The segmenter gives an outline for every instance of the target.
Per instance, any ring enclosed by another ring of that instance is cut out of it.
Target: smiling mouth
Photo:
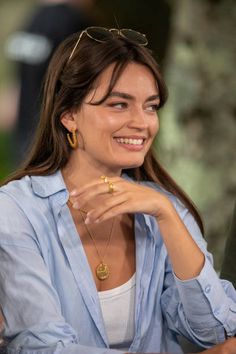
[[[145,139],[141,138],[137,139],[127,138],[115,138],[115,140],[119,143],[129,145],[133,145],[142,146],[144,142]]]

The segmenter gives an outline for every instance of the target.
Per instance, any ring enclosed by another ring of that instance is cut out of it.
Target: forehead
[[[137,63],[131,62],[124,69],[118,78],[113,89],[113,90],[118,91],[129,93],[135,96],[138,95],[149,96],[158,94],[158,85],[155,78],[153,74],[149,68],[143,65]],[[95,90],[92,91],[96,96],[99,94],[104,94],[107,92],[111,79],[115,65],[116,64],[112,64],[100,74],[95,84]]]

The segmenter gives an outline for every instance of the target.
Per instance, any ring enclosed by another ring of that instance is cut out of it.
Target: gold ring
[[[111,194],[113,194],[114,190],[114,184],[112,182],[108,182],[108,186],[109,188],[108,192]]]
[[[105,182],[103,183],[108,183],[108,179],[107,176],[102,175],[100,178]]]

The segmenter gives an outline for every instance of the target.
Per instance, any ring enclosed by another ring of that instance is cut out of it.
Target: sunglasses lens
[[[79,37],[69,57],[68,61],[70,61],[76,49],[77,48],[83,34],[85,34],[90,38],[98,42],[105,42],[111,39],[115,36],[122,36],[137,44],[144,46],[148,44],[148,41],[145,35],[145,34],[140,33],[140,32],[129,29],[114,29],[116,28],[108,29],[103,27],[99,27],[94,26],[90,27],[89,27],[80,33]]]
[[[136,43],[144,46],[148,44],[148,41],[145,35],[139,32],[129,29],[122,29],[120,32],[122,35],[131,41],[132,41]]]
[[[104,42],[104,41],[108,40],[113,37],[113,35],[108,29],[101,27],[90,27],[88,28],[87,28],[86,32],[89,37],[95,40],[100,42]]]

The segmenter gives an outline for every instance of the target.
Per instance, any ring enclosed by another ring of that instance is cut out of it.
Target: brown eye
[[[107,105],[111,106],[109,107],[113,107],[119,109],[123,109],[127,108],[128,104],[125,102],[114,102]]]
[[[147,106],[145,110],[151,112],[157,112],[159,108],[159,105],[157,104],[152,104],[154,105]]]

